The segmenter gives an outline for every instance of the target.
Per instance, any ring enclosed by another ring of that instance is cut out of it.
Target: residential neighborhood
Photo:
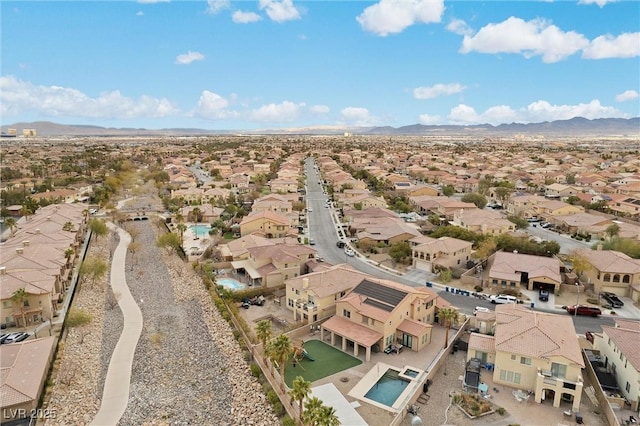
[[[456,424],[623,424],[639,417],[638,363],[633,349],[640,346],[640,217],[633,201],[640,178],[640,160],[618,141],[520,140],[443,142],[437,138],[408,137],[399,143],[372,136],[265,137],[258,142],[235,135],[175,140],[138,136],[112,144],[99,138],[82,138],[83,149],[41,138],[3,143],[0,277],[3,375],[3,423],[49,410],[42,424],[88,424],[118,411],[108,392],[132,391],[120,421],[137,423],[151,399],[141,388],[161,386],[163,397],[187,403],[184,375],[201,392],[224,395],[228,402],[195,403],[188,422],[228,420],[241,406],[247,417],[228,424],[249,424],[266,412],[265,424],[304,424],[305,405],[290,397],[300,383],[308,383],[310,392],[331,402],[334,416],[341,424],[408,425],[417,416],[426,424],[444,424],[446,416]],[[144,358],[132,351],[128,367],[118,372],[109,365],[120,337],[136,341]],[[176,366],[194,355],[199,359],[175,377],[166,378],[160,365]],[[127,326],[137,308],[143,325],[135,336]],[[217,351],[222,351],[238,370],[230,376]],[[114,390],[109,383],[124,371],[129,375]],[[465,403],[471,397],[482,410],[471,414]],[[387,381],[399,386],[396,391],[375,391]],[[260,403],[250,404],[238,388],[246,389]],[[159,417],[179,414],[165,405]],[[91,394],[72,403],[68,395]],[[74,154],[83,168],[68,160]]]

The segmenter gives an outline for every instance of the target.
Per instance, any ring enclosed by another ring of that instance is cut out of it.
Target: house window
[[[492,284],[497,285],[498,281],[497,283],[497,279],[493,279],[492,282]]]
[[[289,298],[287,303],[289,307],[293,307],[294,305],[294,304],[293,300]]]
[[[613,277],[613,282],[618,282],[620,281],[620,277],[619,274],[615,274]]]
[[[526,365],[531,365],[531,358],[523,357],[521,357],[520,362],[521,364]]]
[[[368,317],[367,317],[363,315],[361,321],[363,324],[367,324],[368,326]]]
[[[29,306],[29,301],[27,300],[25,300],[23,304],[24,307],[29,307],[30,305]]]
[[[300,293],[298,289],[296,289],[295,292],[296,295],[299,295]]]
[[[514,354],[511,355],[511,360],[516,360],[516,355]]]
[[[500,373],[500,379],[503,381],[511,382],[516,384],[520,384],[521,377],[520,373],[513,372],[511,371],[501,370]]]
[[[608,282],[612,281],[611,280],[611,278],[610,274],[604,274],[603,281]]]
[[[622,282],[625,283],[630,283],[630,275],[626,274],[623,277],[623,278]]]
[[[553,376],[559,378],[565,378],[566,374],[566,365],[554,363],[552,363],[551,370]]]
[[[3,301],[2,302],[2,307],[5,308],[10,308],[12,303],[9,301],[5,300]]]
[[[347,318],[350,318],[351,314],[350,316],[350,311],[346,310],[343,310],[343,316]]]
[[[428,309],[428,308],[432,307],[434,302],[432,301],[428,301],[430,302],[427,302],[425,307]]]

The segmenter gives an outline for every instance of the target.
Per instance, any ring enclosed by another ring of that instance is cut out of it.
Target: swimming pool
[[[391,408],[398,398],[407,387],[410,382],[400,377],[398,371],[393,369],[388,369],[370,389],[364,396],[364,397],[385,405]]]
[[[218,278],[217,277],[216,282],[217,285],[221,285],[227,289],[232,290],[241,290],[246,288],[246,285],[237,281],[237,280],[230,278]]]
[[[195,235],[197,237],[201,237],[208,236],[211,228],[210,225],[205,225],[200,224],[196,225],[190,225],[189,228]]]

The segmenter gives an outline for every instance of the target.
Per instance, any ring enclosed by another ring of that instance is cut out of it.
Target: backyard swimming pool
[[[210,225],[196,224],[198,225],[190,225],[189,228],[194,234],[197,237],[201,237],[208,236],[211,228]]]
[[[232,290],[241,290],[246,288],[246,285],[237,281],[237,280],[230,278],[218,278],[217,277],[216,282],[217,285],[221,285],[227,289]]]
[[[406,389],[410,381],[400,378],[398,370],[388,369],[370,389],[364,396],[364,397],[385,405],[391,408],[402,392]]]

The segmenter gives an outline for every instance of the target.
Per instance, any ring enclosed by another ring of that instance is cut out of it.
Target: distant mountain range
[[[23,129],[35,129],[38,136],[168,136],[242,134],[264,134],[339,135],[347,133],[355,135],[474,135],[480,136],[525,134],[532,135],[593,136],[606,136],[619,135],[640,137],[640,117],[625,119],[620,118],[588,119],[578,117],[573,119],[536,123],[513,123],[494,126],[490,124],[470,125],[427,125],[417,124],[395,128],[390,126],[374,127],[320,126],[310,127],[252,130],[212,130],[189,128],[146,129],[138,128],[109,128],[87,125],[66,125],[45,121],[25,123],[17,123],[1,126],[2,134],[8,133],[8,129],[16,129],[19,136]]]

